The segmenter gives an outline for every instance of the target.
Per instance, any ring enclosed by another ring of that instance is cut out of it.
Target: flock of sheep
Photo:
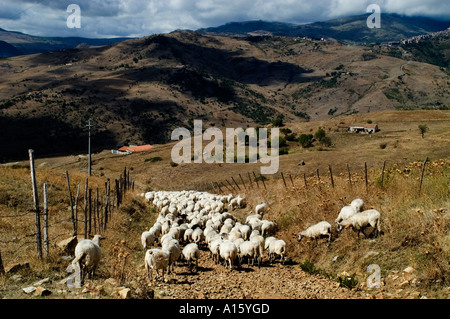
[[[162,279],[166,268],[170,272],[175,262],[182,258],[188,263],[190,268],[198,269],[198,262],[201,248],[209,249],[211,259],[217,264],[222,262],[226,268],[233,269],[237,263],[241,264],[245,259],[248,263],[261,265],[265,249],[268,253],[270,263],[279,257],[281,262],[285,261],[286,244],[284,240],[275,238],[276,223],[262,218],[267,209],[267,203],[261,203],[255,207],[255,214],[247,217],[244,224],[229,212],[237,208],[242,208],[246,206],[245,199],[239,195],[235,197],[231,194],[226,196],[194,191],[156,191],[143,194],[159,211],[156,221],[150,228],[142,233],[141,240],[143,248],[147,250],[145,256],[145,266],[150,280],[153,281],[153,269],[159,277],[159,270],[162,269]],[[153,246],[160,246],[160,248],[149,248]]]
[[[278,229],[275,222],[263,219],[268,205],[264,202],[255,207],[255,213],[246,217],[245,223],[241,223],[229,212],[237,208],[242,208],[246,206],[245,200],[242,196],[224,195],[216,195],[205,192],[191,191],[153,191],[141,194],[159,210],[158,216],[155,223],[141,234],[141,245],[146,250],[144,261],[149,280],[153,282],[153,269],[158,277],[161,269],[163,281],[165,269],[169,273],[174,270],[174,265],[179,259],[187,262],[190,270],[198,271],[198,262],[201,248],[208,249],[210,253],[210,258],[217,264],[222,262],[226,268],[233,269],[237,263],[241,264],[245,260],[253,266],[255,262],[260,266],[266,250],[270,264],[274,262],[277,257],[283,265],[286,258],[286,241],[273,237]],[[380,213],[374,209],[362,211],[363,203],[362,199],[354,199],[349,206],[344,206],[335,220],[335,224],[339,232],[346,228],[353,228],[358,234],[358,240],[361,231],[366,236],[364,229],[368,227],[373,227],[372,234],[378,235],[380,231]],[[81,270],[81,277],[88,270],[88,274],[93,275],[101,258],[100,235],[96,235],[93,240],[86,239],[79,242],[75,250],[75,258],[72,264],[77,264]],[[322,221],[298,233],[297,238],[299,242],[305,237],[315,240],[316,244],[319,238],[326,237],[331,242],[331,224],[326,221]]]

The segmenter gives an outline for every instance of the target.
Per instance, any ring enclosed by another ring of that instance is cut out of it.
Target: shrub
[[[298,141],[300,145],[304,148],[312,147],[313,143],[313,135],[311,134],[303,134],[299,137]]]
[[[157,162],[162,160],[162,158],[160,157],[151,157],[153,158],[149,158],[145,159],[145,162]]]

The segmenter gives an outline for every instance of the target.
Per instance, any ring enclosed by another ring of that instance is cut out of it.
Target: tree
[[[300,145],[302,145],[303,148],[307,148],[312,146],[313,144],[313,135],[311,134],[303,134],[299,137],[298,141]]]
[[[418,127],[420,131],[422,138],[424,138],[425,133],[429,131],[429,129],[427,125],[425,124],[420,124]]]
[[[325,139],[326,134],[325,129],[324,131],[321,127],[314,135],[315,138],[319,141],[321,141],[324,137]]]

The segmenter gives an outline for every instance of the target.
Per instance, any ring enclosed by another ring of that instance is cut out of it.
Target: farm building
[[[115,154],[129,154],[137,152],[145,151],[153,149],[153,146],[149,145],[151,144],[147,144],[145,145],[137,146],[133,145],[129,146],[123,146],[116,150],[112,150],[112,153]]]
[[[371,134],[379,131],[379,128],[377,124],[352,124],[350,125],[346,125],[345,128],[347,128],[347,131],[353,133],[362,133]],[[338,127],[340,128],[344,128],[343,124]]]

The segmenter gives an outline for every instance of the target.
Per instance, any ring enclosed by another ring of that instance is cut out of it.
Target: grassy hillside
[[[317,145],[307,151],[293,144],[289,146],[290,154],[281,156],[280,170],[286,178],[286,187],[280,175],[266,176],[265,185],[252,179],[251,185],[246,172],[258,172],[259,164],[190,164],[170,165],[170,151],[173,144],[158,146],[148,152],[119,157],[106,152],[94,155],[93,176],[89,180],[89,186],[94,190],[99,187],[102,199],[106,178],[117,179],[126,165],[136,183],[136,193],[130,192],[119,210],[113,210],[107,229],[103,233],[107,239],[103,243],[105,258],[99,270],[100,277],[91,283],[85,293],[53,293],[52,298],[70,298],[91,297],[89,292],[104,284],[105,293],[98,297],[111,298],[113,293],[103,281],[111,277],[132,288],[135,297],[148,298],[147,286],[142,264],[143,252],[140,246],[140,232],[153,223],[156,217],[155,210],[137,195],[146,190],[194,189],[212,191],[209,181],[224,182],[233,176],[242,190],[232,192],[246,197],[248,206],[232,213],[243,221],[252,209],[264,199],[270,206],[265,218],[278,222],[279,230],[277,235],[288,243],[288,255],[292,262],[289,267],[303,267],[307,270],[335,280],[340,276],[351,276],[358,281],[357,289],[366,289],[367,266],[375,263],[381,268],[382,289],[367,291],[377,298],[401,298],[408,296],[435,298],[449,298],[448,291],[450,246],[449,191],[448,183],[450,170],[448,111],[379,112],[367,115],[339,118],[337,123],[372,120],[380,125],[381,131],[372,135],[357,135],[329,130],[335,123],[330,121],[299,124],[285,123],[294,133],[315,132],[318,127],[325,128],[334,145],[328,148]],[[34,220],[29,168],[26,161],[7,167],[0,167],[0,230],[2,237],[0,248],[4,265],[29,261],[31,269],[19,272],[25,278],[18,283],[9,276],[1,277],[0,296],[30,298],[21,291],[22,286],[49,276],[55,284],[67,276],[66,270],[68,262],[62,259],[56,244],[60,240],[70,237],[72,229],[65,176],[65,170],[69,170],[73,192],[80,183],[79,212],[83,211],[84,184],[86,176],[86,159],[73,156],[58,158],[38,158],[36,162],[39,190],[45,181],[49,186],[50,232],[50,259],[43,262],[37,260],[34,239]],[[338,236],[333,229],[333,240],[329,245],[321,240],[316,248],[306,240],[298,244],[295,234],[320,220],[326,220],[333,224],[340,208],[356,197],[364,199],[367,208],[373,207],[381,212],[382,236],[358,240],[352,230],[345,230]],[[430,160],[426,166],[421,193],[419,195],[419,182],[423,160],[427,155]],[[417,128],[417,123],[426,123],[430,129],[423,140]],[[415,269],[412,279],[406,280],[402,272],[407,266]],[[368,188],[364,176],[364,162],[368,163]],[[331,184],[328,166],[333,168],[334,188]],[[387,163],[382,184],[381,170],[384,159]],[[78,234],[84,233],[81,214]],[[306,166],[297,166],[299,159],[305,159]],[[351,186],[347,174],[347,163],[351,171]],[[320,182],[315,174],[318,167],[320,172]],[[246,186],[239,180],[239,173],[243,178]]]
[[[206,123],[219,128],[266,124],[281,116],[287,122],[324,120],[338,116],[396,109],[447,109],[450,95],[448,88],[448,74],[437,66],[374,53],[368,47],[348,46],[333,42],[316,41],[279,37],[249,41],[217,36],[203,36],[193,32],[176,32],[169,34],[152,36],[94,49],[77,49],[5,59],[0,68],[7,75],[0,80],[0,122],[3,132],[0,136],[1,141],[10,145],[1,155],[1,161],[27,158],[22,149],[35,148],[47,155],[58,155],[84,151],[87,135],[85,127],[89,118],[93,119],[93,149],[97,151],[126,142],[134,144],[168,142],[173,129],[180,126],[192,129],[193,119],[201,119]]]

